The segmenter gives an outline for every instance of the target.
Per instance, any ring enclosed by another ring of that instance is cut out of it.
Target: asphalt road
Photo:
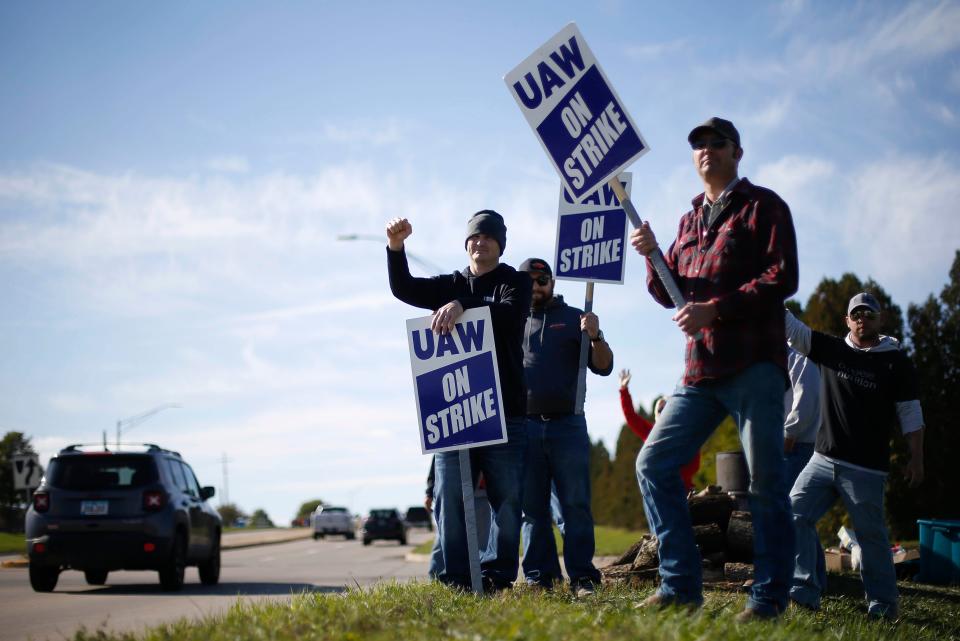
[[[69,638],[83,625],[90,631],[102,626],[111,631],[136,630],[184,617],[195,618],[224,612],[241,597],[246,603],[269,599],[289,599],[291,595],[306,591],[335,593],[356,585],[370,585],[384,579],[403,581],[426,578],[427,563],[404,560],[412,548],[430,536],[425,530],[411,530],[407,547],[380,540],[365,548],[358,540],[346,541],[338,537],[319,541],[307,540],[223,551],[220,585],[209,587],[200,585],[196,568],[188,568],[183,592],[167,593],[160,590],[156,572],[111,572],[106,586],[88,586],[81,572],[68,571],[61,574],[55,593],[34,593],[30,587],[26,568],[0,568],[0,640],[57,639]]]

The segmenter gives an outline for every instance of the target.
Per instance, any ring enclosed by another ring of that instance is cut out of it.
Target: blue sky
[[[336,242],[343,233],[381,235],[385,220],[403,214],[415,225],[409,249],[450,270],[464,266],[463,231],[470,212],[494,207],[508,220],[507,263],[552,252],[559,182],[501,78],[571,20],[577,23],[652,149],[633,165],[633,201],[663,239],[672,237],[678,219],[700,189],[685,140],[689,128],[715,114],[733,119],[741,131],[745,153],[740,174],[781,194],[793,210],[799,242],[803,302],[821,279],[849,271],[878,280],[903,308],[940,290],[960,240],[960,99],[960,2],[809,2],[793,0],[717,7],[715,3],[540,2],[532,3],[260,3],[4,3],[0,8],[0,272],[0,430],[24,430],[47,458],[65,443],[97,440],[118,421],[164,403],[178,403],[130,431],[129,437],[178,449],[193,462],[202,483],[221,486],[220,455],[230,457],[230,498],[248,510],[263,506],[278,521],[287,521],[301,501],[317,496],[359,510],[419,503],[428,461],[420,454],[403,320],[423,314],[392,299],[387,288],[384,251],[376,242]],[[672,388],[682,368],[683,337],[645,291],[643,262],[633,255],[622,286],[598,286],[594,305],[620,366],[632,368],[634,397],[646,403]],[[589,379],[587,414],[592,436],[614,444],[621,421],[615,376]],[[583,284],[561,282],[557,291],[582,304]]]

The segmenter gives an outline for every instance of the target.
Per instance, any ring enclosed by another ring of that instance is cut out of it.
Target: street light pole
[[[444,269],[429,261],[406,250],[406,254],[408,259],[419,265],[419,266],[432,275],[436,275],[444,273]],[[342,234],[337,236],[337,241],[354,241],[359,240],[376,242],[385,244],[385,240],[383,237],[369,234]]]
[[[168,403],[156,407],[137,415],[116,421],[116,450],[120,451],[121,435],[124,430],[129,430],[143,422],[158,413],[166,409],[180,408],[180,404]]]

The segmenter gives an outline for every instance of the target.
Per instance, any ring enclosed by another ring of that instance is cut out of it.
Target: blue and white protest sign
[[[417,406],[422,453],[433,453],[507,442],[507,436],[491,316],[488,306],[465,311],[458,320],[453,331],[448,334],[436,334],[430,329],[432,316],[407,320],[407,334]]]
[[[554,258],[554,275],[556,279],[623,284],[625,265],[625,251],[628,227],[627,216],[611,186],[605,183],[601,188],[590,194],[579,203],[574,202],[565,188],[561,187],[556,244]],[[630,194],[632,183],[632,174],[626,172],[617,176],[626,192]]]
[[[571,23],[504,77],[506,84],[574,200],[578,202],[649,150],[647,145],[575,24]]]

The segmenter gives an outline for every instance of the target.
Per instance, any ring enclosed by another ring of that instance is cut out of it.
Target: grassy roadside
[[[643,532],[635,531],[612,527],[597,525],[595,529],[595,556],[618,556],[622,554],[642,536]],[[415,548],[412,552],[420,554],[429,554],[433,544],[433,537]],[[562,555],[563,543],[558,530],[554,526],[554,533],[558,551]]]
[[[22,533],[15,534],[0,532],[0,554],[25,553],[26,546],[25,539],[25,535]]]
[[[183,620],[135,634],[116,634],[101,630],[82,630],[74,635],[73,641],[208,641],[338,639],[364,641],[409,640],[484,639],[542,641],[571,638],[593,641],[640,639],[648,641],[702,641],[717,639],[733,641],[938,641],[960,636],[960,589],[903,589],[903,617],[897,624],[866,620],[861,598],[846,595],[828,596],[820,613],[791,609],[778,621],[737,625],[732,616],[743,608],[744,595],[730,592],[707,592],[705,607],[695,614],[677,608],[656,612],[640,611],[635,605],[653,590],[652,583],[637,589],[622,586],[604,587],[592,597],[577,602],[565,590],[543,593],[520,588],[492,597],[480,598],[433,583],[383,583],[368,589],[352,589],[343,594],[308,594],[294,597],[291,602],[238,603],[224,615],[193,622]]]

